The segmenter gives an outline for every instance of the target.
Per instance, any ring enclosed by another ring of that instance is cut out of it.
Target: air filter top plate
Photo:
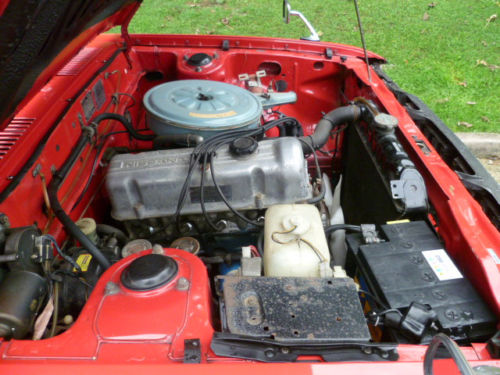
[[[144,104],[148,114],[148,122],[151,129],[158,135],[188,133],[204,135],[212,135],[219,131],[248,127],[249,128],[257,127],[262,111],[262,104],[257,97],[248,91],[237,86],[221,82],[205,80],[178,80],[159,85],[149,90],[144,97]]]

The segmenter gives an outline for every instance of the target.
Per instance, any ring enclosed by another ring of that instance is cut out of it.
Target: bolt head
[[[268,358],[273,358],[275,355],[274,351],[271,349],[269,349],[265,351],[265,356]]]
[[[177,290],[181,291],[185,291],[189,289],[190,285],[190,284],[189,280],[183,277],[180,277],[177,283]]]
[[[363,353],[364,353],[368,355],[372,354],[372,348],[370,347],[365,347],[362,349]]]

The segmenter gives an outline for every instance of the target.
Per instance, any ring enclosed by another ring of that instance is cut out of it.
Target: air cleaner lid
[[[257,122],[262,112],[262,106],[260,100],[250,92],[237,86],[221,82],[205,80],[178,80],[159,85],[149,90],[144,97],[144,104],[150,115],[167,124],[192,130],[215,131],[240,128]]]

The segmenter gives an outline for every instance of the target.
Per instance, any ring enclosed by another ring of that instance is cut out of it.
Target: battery
[[[360,234],[348,235],[346,239],[348,246],[348,264],[352,273],[357,266],[364,281],[372,292],[391,309],[399,309],[402,313],[406,312],[413,301],[430,306],[437,313],[439,329],[457,341],[480,341],[488,338],[495,332],[496,318],[471,284],[456,266],[435,234],[425,221],[415,221],[380,226],[385,242],[364,244]]]

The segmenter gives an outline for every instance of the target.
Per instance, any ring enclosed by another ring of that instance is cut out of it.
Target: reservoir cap
[[[175,260],[170,257],[158,254],[149,254],[136,259],[122,272],[121,279],[122,284],[129,289],[139,291],[145,291],[155,289],[166,284],[174,278],[178,272],[178,266]]]

